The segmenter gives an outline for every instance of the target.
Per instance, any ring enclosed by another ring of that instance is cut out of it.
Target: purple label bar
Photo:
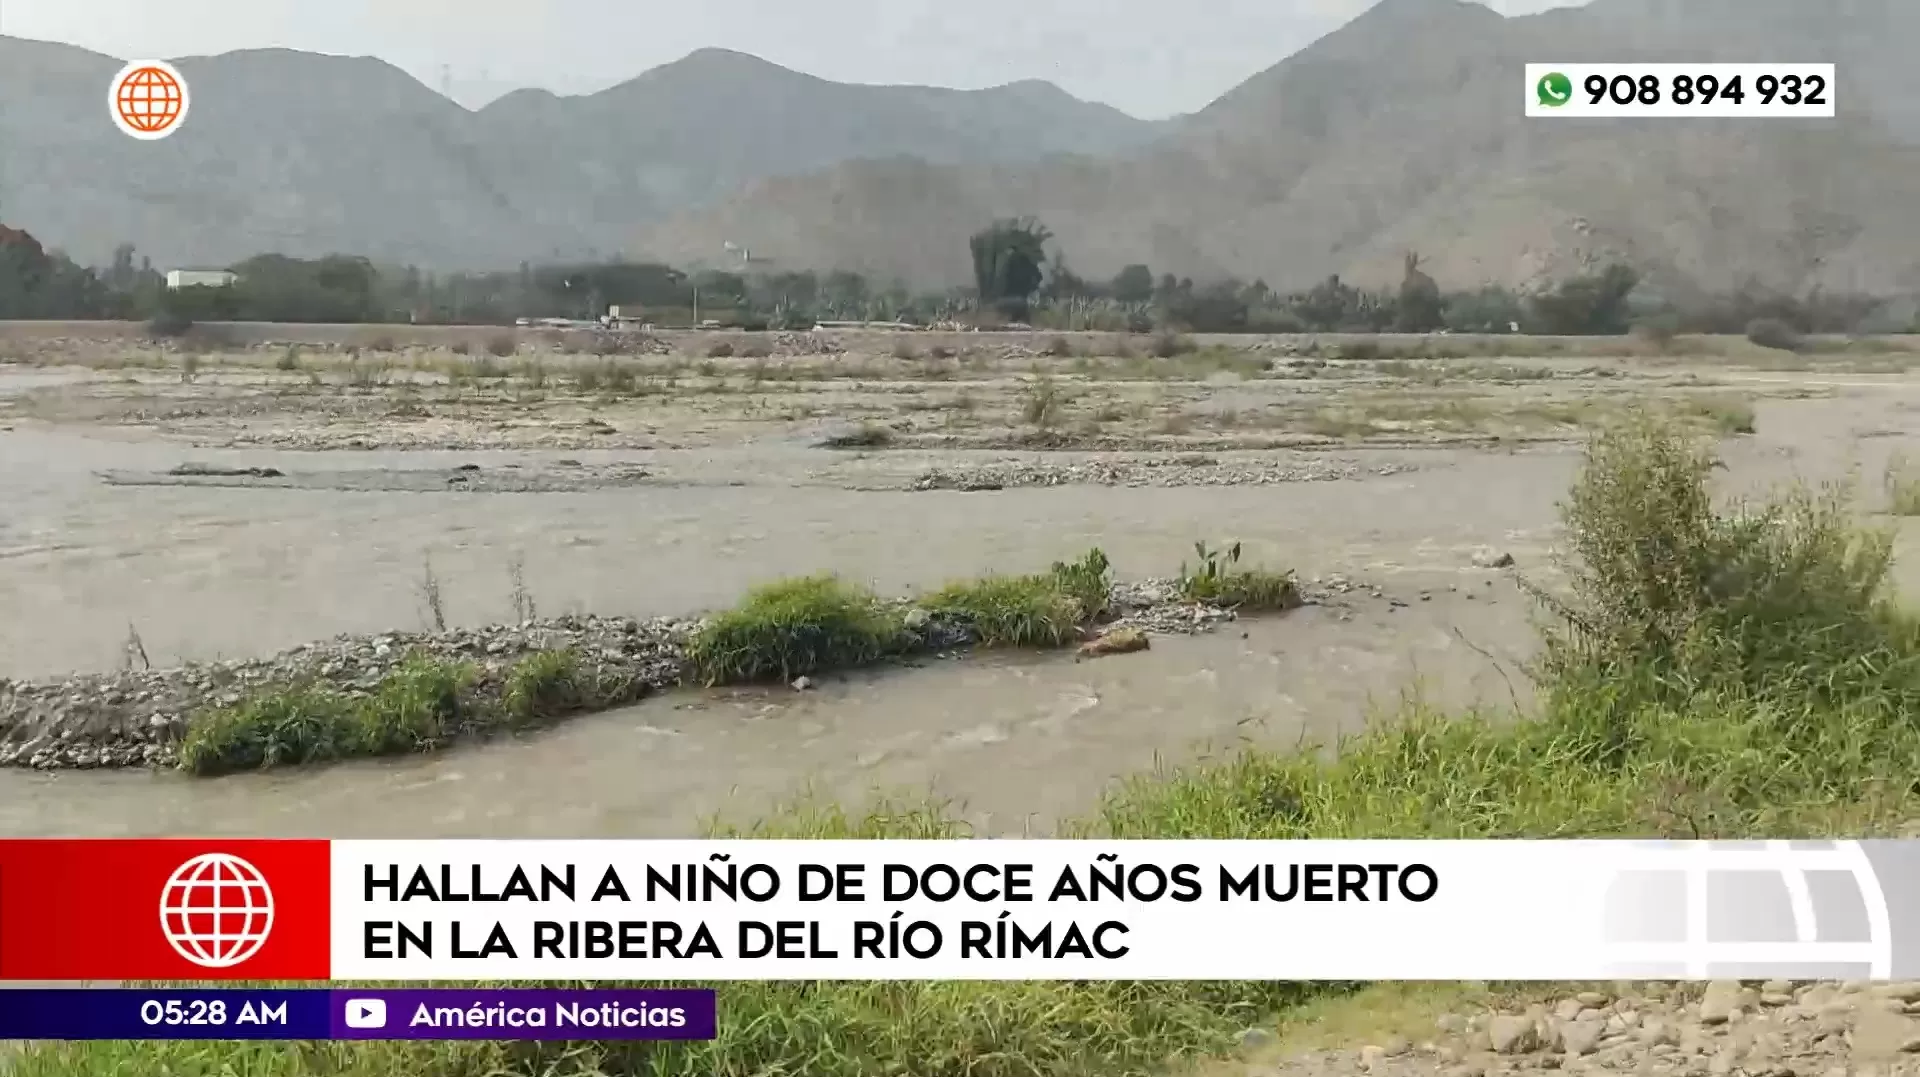
[[[711,1040],[716,1034],[716,995],[712,989],[433,989],[331,990],[331,1038],[347,1040]]]

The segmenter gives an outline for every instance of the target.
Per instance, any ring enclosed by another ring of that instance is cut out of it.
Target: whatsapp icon
[[[1550,72],[1539,79],[1536,85],[1536,95],[1541,106],[1556,108],[1566,105],[1571,99],[1573,90],[1570,79],[1564,74],[1559,72]]]

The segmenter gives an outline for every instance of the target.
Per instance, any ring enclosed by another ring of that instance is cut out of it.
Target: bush
[[[733,345],[725,340],[714,343],[707,348],[706,353],[707,358],[731,358],[735,354]]]
[[[1772,318],[1759,318],[1749,323],[1746,328],[1746,336],[1749,341],[1762,347],[1793,352],[1801,351],[1805,343],[1800,334],[1784,321]]]
[[[1585,707],[1609,699],[1615,721],[1641,704],[1677,705],[1696,698],[1755,699],[1779,716],[1868,702],[1909,708],[1920,702],[1915,625],[1890,606],[1882,593],[1892,561],[1889,534],[1855,529],[1843,491],[1795,489],[1766,502],[1716,511],[1707,482],[1717,462],[1706,448],[1672,429],[1643,420],[1604,432],[1594,441],[1563,513],[1571,556],[1566,594],[1535,592],[1557,622],[1545,632],[1544,670],[1551,684],[1589,695]]]
[[[772,354],[772,347],[763,340],[753,340],[744,345],[740,350],[740,355],[747,358],[762,359],[769,358]]]
[[[1057,424],[1064,406],[1064,398],[1059,386],[1049,378],[1043,376],[1028,386],[1025,392],[1022,405],[1022,418],[1027,424],[1043,430],[1050,429]]]
[[[1252,612],[1282,612],[1300,606],[1301,598],[1296,580],[1291,573],[1239,567],[1243,548],[1237,542],[1222,550],[1211,549],[1204,541],[1195,544],[1197,563],[1193,567],[1182,564],[1179,579],[1181,593],[1191,601]]]
[[[496,358],[505,358],[516,354],[518,349],[518,340],[514,334],[506,333],[490,335],[485,343],[485,347],[488,354]]]
[[[892,347],[891,352],[892,357],[898,360],[912,361],[920,358],[918,351],[912,342],[904,339],[895,341]]]
[[[789,680],[818,671],[859,667],[899,652],[908,640],[902,622],[869,592],[827,575],[781,581],[752,590],[740,605],[707,621],[689,644],[688,657],[694,678],[707,686]]]

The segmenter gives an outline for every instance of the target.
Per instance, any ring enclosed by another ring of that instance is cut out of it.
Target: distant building
[[[166,272],[166,286],[170,290],[193,287],[226,287],[234,284],[237,279],[236,274],[225,270],[181,270],[177,269]]]

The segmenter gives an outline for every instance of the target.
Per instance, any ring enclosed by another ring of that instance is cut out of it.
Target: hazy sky
[[[708,45],[732,48],[835,81],[980,87],[1042,77],[1079,96],[1150,118],[1191,111],[1371,5],[1374,0],[680,0],[202,0],[0,0],[0,34],[72,43],[122,58],[163,58],[274,46],[337,54],[375,55],[401,66],[437,89],[450,66],[455,97],[471,104],[517,86],[541,86],[563,93],[591,92]],[[1495,9],[1515,15],[1568,4],[1571,0],[1483,0]]]

